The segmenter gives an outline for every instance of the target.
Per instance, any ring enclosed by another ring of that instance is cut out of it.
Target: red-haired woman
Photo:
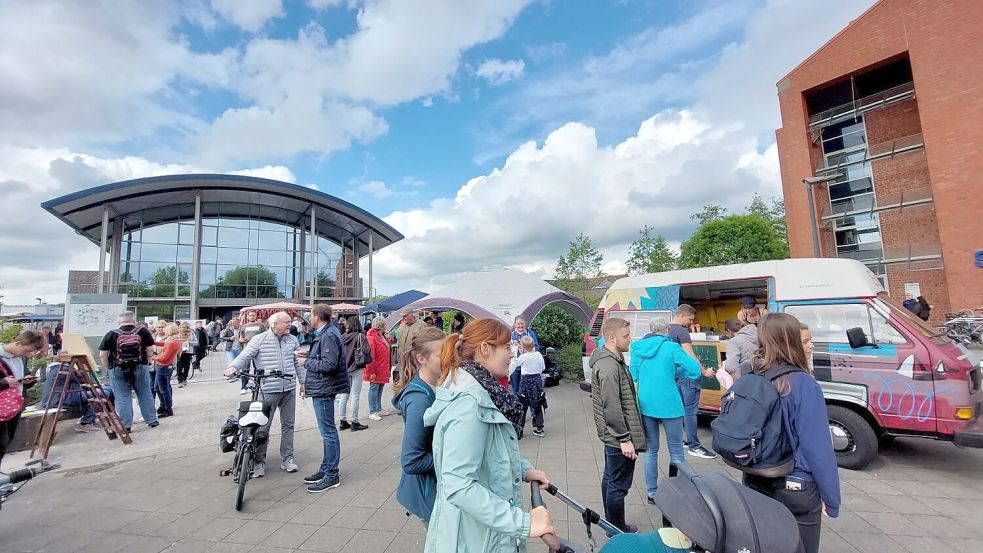
[[[525,540],[556,532],[549,514],[542,506],[525,513],[521,508],[522,481],[539,481],[544,488],[548,483],[547,475],[519,456],[517,433],[524,412],[523,405],[515,395],[498,383],[497,378],[507,376],[509,368],[511,329],[496,319],[483,319],[468,323],[461,334],[451,334],[444,344],[441,355],[441,372],[434,405],[424,414],[424,424],[434,427],[433,455],[438,487],[425,547],[426,553],[525,551]]]

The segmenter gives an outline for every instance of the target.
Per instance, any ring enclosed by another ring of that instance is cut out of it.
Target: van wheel
[[[878,455],[878,438],[873,428],[863,417],[854,411],[845,407],[831,404],[828,408],[829,424],[838,466],[843,468],[857,470],[862,469]]]

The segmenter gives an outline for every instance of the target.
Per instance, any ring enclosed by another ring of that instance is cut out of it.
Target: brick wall
[[[948,298],[948,288],[944,272],[940,270],[931,269],[919,270],[917,263],[910,267],[903,264],[896,264],[887,266],[887,271],[890,295],[900,303],[904,298],[904,283],[918,283],[920,287],[920,292],[932,308],[930,315],[929,324],[933,326],[940,326],[944,321],[945,313],[953,311]]]
[[[70,270],[69,275],[67,293],[70,294],[93,293],[98,293],[98,271],[76,270]],[[104,275],[104,290],[108,292],[110,279],[107,271]]]
[[[869,112],[864,117],[868,144],[874,146],[897,139],[921,133],[921,122],[917,102],[914,98],[884,108]]]

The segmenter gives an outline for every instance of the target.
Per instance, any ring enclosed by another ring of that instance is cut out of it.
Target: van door
[[[887,314],[871,302],[859,300],[843,303],[786,304],[784,310],[809,326],[816,346],[813,361],[814,372],[823,389],[829,403],[844,403],[860,406],[865,405],[884,430],[890,433],[934,433],[937,429],[934,400],[935,392],[928,353],[923,344],[889,321]],[[846,329],[861,327],[873,345],[855,349],[851,348],[846,337]]]

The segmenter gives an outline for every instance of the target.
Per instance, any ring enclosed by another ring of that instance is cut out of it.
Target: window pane
[[[179,244],[194,245],[194,225],[185,224],[181,224],[179,227]]]
[[[238,218],[220,218],[219,221],[219,226],[224,229],[232,228],[243,229],[249,229],[249,223],[248,219]]]
[[[201,254],[201,259],[200,261],[202,265],[209,264],[213,264],[217,262],[218,248],[212,247],[202,247]]]
[[[907,343],[906,338],[888,321],[878,312],[870,307],[871,319],[873,323],[874,336],[876,343],[901,344]]]
[[[223,264],[246,265],[248,261],[248,251],[244,249],[218,248],[217,253],[217,262]]]
[[[185,263],[193,263],[193,257],[194,247],[192,246],[181,245],[177,247],[177,261]]]
[[[282,251],[286,249],[286,234],[280,231],[266,230],[259,233],[259,248],[262,249]]]
[[[282,250],[277,251],[267,250],[259,250],[257,253],[258,261],[258,265],[268,267],[282,267],[287,265],[288,258],[288,254]]]
[[[216,282],[216,266],[212,264],[203,264],[200,266],[199,277],[199,284],[204,285],[214,285]]]
[[[202,226],[202,244],[208,246],[213,246],[217,245],[217,227],[211,226]]]
[[[153,226],[145,226],[142,233],[142,242],[148,243],[177,244],[178,232],[177,225],[173,224],[162,224]]]
[[[799,305],[786,307],[786,313],[793,315],[801,322],[809,326],[815,342],[824,343],[847,343],[846,330],[857,327],[868,329],[867,307],[863,304],[836,304],[834,305]]]
[[[240,228],[233,228],[223,227],[218,229],[218,246],[225,248],[247,248],[249,235],[247,230]]]

